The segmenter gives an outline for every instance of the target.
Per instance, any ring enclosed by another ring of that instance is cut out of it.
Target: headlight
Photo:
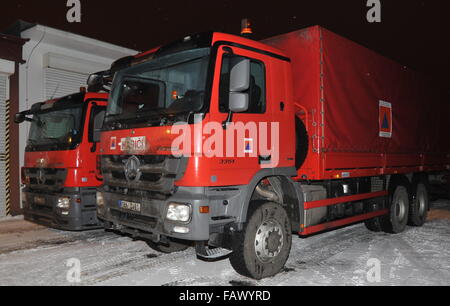
[[[98,191],[96,195],[97,207],[99,208],[103,208],[105,204],[103,196],[103,193],[99,192]]]
[[[59,208],[63,210],[69,210],[70,206],[70,198],[66,197],[61,197],[63,198],[58,198],[57,208]]]
[[[171,203],[169,203],[168,207],[167,216],[166,216],[168,220],[180,222],[188,222],[190,218],[191,213],[191,209],[189,205],[185,204]]]

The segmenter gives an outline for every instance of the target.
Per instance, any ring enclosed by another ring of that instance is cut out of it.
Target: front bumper
[[[98,190],[103,194],[104,203],[103,207],[98,207],[98,217],[105,222],[105,228],[119,231],[152,240],[156,242],[167,237],[184,240],[195,241],[208,241],[215,232],[220,232],[222,227],[227,224],[234,222],[237,218],[232,217],[224,211],[226,207],[222,204],[225,198],[230,198],[226,195],[214,196],[208,193],[205,187],[179,187],[176,193],[164,200],[160,200],[129,196],[110,192],[104,189]],[[185,223],[181,222],[174,222],[166,219],[168,204],[172,202],[190,204],[192,213],[190,221]],[[120,205],[121,200],[141,204],[141,212],[136,212],[122,209]],[[200,206],[210,206],[210,213],[201,213]],[[187,229],[187,233],[180,233],[175,229],[181,227]],[[214,218],[217,216],[223,216],[219,218]]]
[[[22,193],[23,197],[24,216],[25,220],[58,229],[70,231],[79,231],[97,229],[103,226],[101,222],[97,219],[96,210],[96,188],[77,188],[73,190],[65,190],[64,192],[53,194],[47,194],[34,192],[25,188]],[[70,207],[65,215],[62,210],[57,207],[58,199],[62,197],[70,198]]]

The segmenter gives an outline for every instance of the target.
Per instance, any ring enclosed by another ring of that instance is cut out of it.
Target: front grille
[[[112,209],[111,212],[112,216],[122,221],[130,223],[138,223],[142,224],[146,226],[155,227],[157,222],[157,218],[141,215],[136,214],[128,212],[119,211],[119,210]]]
[[[144,181],[152,182],[156,182],[161,179],[162,175],[163,174],[144,173],[142,173],[141,179]],[[123,169],[120,169],[116,170],[112,170],[111,173],[113,179],[122,180],[126,180],[125,173]]]
[[[46,212],[44,213],[49,213],[53,212],[53,208],[50,206],[42,205],[34,203],[33,202],[32,207],[33,209],[37,211]]]
[[[29,182],[28,186],[31,190],[36,191],[48,192],[49,191],[53,192],[57,192],[63,189],[64,185],[67,175],[67,169],[43,168],[25,168],[24,173],[25,177],[27,177]]]
[[[181,178],[184,174],[187,162],[187,158],[176,158],[171,156],[159,155],[136,156],[118,155],[102,156],[101,165],[105,188],[112,192],[130,195],[143,196],[148,194],[152,198],[158,198],[157,194],[162,195],[169,195],[173,193],[175,189],[175,181]],[[127,163],[131,158],[138,159],[139,163],[138,170],[139,174],[136,178],[132,177],[127,177]]]

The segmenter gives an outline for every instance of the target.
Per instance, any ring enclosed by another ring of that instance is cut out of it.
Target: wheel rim
[[[396,213],[396,217],[399,222],[403,221],[406,215],[406,204],[404,200],[399,199],[396,204],[396,208],[395,209]]]
[[[284,236],[283,232],[282,227],[278,221],[272,219],[262,223],[259,227],[256,233],[255,240],[255,249],[257,257],[263,262],[267,262],[271,260],[279,255],[283,247],[284,243]]]

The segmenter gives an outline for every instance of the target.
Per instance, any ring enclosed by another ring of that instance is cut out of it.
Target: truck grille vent
[[[112,209],[111,212],[112,215],[122,221],[133,224],[139,223],[144,225],[147,226],[153,227],[155,226],[157,222],[157,218],[135,214],[127,212],[117,211],[119,210]]]
[[[176,158],[171,156],[159,155],[136,156],[117,155],[113,156],[102,156],[101,165],[105,188],[113,192],[130,195],[152,195],[156,194],[171,195],[175,190],[175,181],[181,178],[184,174],[187,163],[187,158]],[[133,158],[133,162],[129,161]]]
[[[27,177],[29,182],[28,186],[31,190],[38,191],[46,192],[50,191],[53,192],[57,192],[63,189],[64,185],[67,175],[67,169],[43,168],[25,168],[24,173],[25,177]]]

